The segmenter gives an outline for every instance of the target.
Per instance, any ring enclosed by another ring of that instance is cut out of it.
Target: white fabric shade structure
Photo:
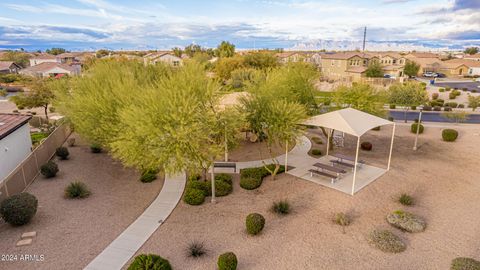
[[[368,131],[374,128],[387,125],[393,125],[392,135],[388,161],[387,172],[390,168],[390,165],[393,147],[395,128],[395,123],[373,115],[351,108],[347,108],[311,117],[302,124],[313,126],[324,127],[333,130],[337,130],[357,137],[357,142],[354,166],[352,189],[352,195],[354,194],[357,171],[359,149],[360,143],[360,137]],[[326,155],[328,156],[331,132],[328,132],[327,145],[327,151]]]

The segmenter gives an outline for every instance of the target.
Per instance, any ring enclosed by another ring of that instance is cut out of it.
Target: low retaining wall
[[[40,166],[44,164],[54,156],[56,148],[62,145],[71,133],[70,127],[66,124],[62,124],[53,131],[38,147],[34,149],[26,159],[21,163],[4,179],[0,183],[0,202],[9,196],[23,192],[33,181],[40,172]]]

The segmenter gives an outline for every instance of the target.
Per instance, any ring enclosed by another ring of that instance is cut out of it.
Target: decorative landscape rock
[[[386,230],[374,230],[367,238],[369,243],[384,252],[396,253],[403,252],[406,248],[405,243],[396,235],[390,231]]]
[[[411,213],[399,210],[387,215],[387,222],[393,226],[402,230],[413,233],[420,232],[424,231],[426,227],[425,221],[421,218]]]

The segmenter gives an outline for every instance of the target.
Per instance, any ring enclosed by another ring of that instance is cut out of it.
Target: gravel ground
[[[409,133],[409,126],[398,126],[391,171],[378,179],[353,197],[325,187],[287,175],[281,175],[276,180],[266,179],[260,189],[248,191],[239,188],[237,175],[234,182],[234,192],[228,196],[219,198],[217,204],[204,203],[200,206],[189,206],[181,202],[166,222],[160,227],[137,253],[155,253],[167,258],[175,269],[216,269],[216,260],[219,254],[228,251],[236,252],[239,262],[239,269],[420,269],[448,269],[452,258],[463,256],[480,259],[480,205],[478,201],[480,191],[478,154],[480,150],[480,126],[457,126],[461,133],[456,143],[441,142],[441,128],[427,127],[419,140],[420,150],[412,151],[414,135]],[[389,228],[408,244],[406,251],[399,254],[387,254],[373,248],[366,242],[366,237],[374,228]],[[425,232],[414,234],[402,232],[389,226],[385,220],[387,213],[399,209],[405,209],[424,218],[428,224]],[[384,128],[380,131],[371,131],[362,140],[373,142],[373,152],[361,152],[360,157],[370,163],[386,166],[391,128]],[[264,214],[267,226],[259,236],[247,236],[244,223],[247,215],[253,212]],[[187,244],[195,240],[203,241],[208,251],[207,255],[199,259],[185,258]],[[286,198],[291,202],[292,212],[289,216],[280,217],[269,211],[273,201]],[[343,235],[341,228],[332,222],[333,213],[340,211],[348,212],[354,219]],[[402,191],[411,194],[417,202],[414,207],[403,207],[394,200]],[[347,136],[346,147],[339,152],[353,153],[356,140]]]
[[[2,255],[14,254],[44,255],[44,262],[24,262],[19,261],[11,263],[0,261],[0,269],[44,269],[48,270],[61,269],[82,269],[142,213],[158,194],[163,184],[161,179],[145,185],[138,180],[140,174],[131,169],[124,169],[120,163],[114,161],[106,154],[93,154],[89,152],[89,147],[85,143],[69,148],[71,158],[66,161],[57,161],[60,171],[56,178],[50,180],[39,176],[36,181],[26,190],[36,196],[39,202],[37,214],[29,224],[21,227],[13,227],[0,221],[0,249]],[[68,200],[63,197],[65,185],[73,181],[84,181],[92,192],[91,196],[82,200]],[[37,235],[31,246],[15,247],[16,242],[20,239],[21,234],[30,231],[36,231]]]

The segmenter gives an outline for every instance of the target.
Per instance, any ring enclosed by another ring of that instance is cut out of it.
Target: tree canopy
[[[479,53],[479,47],[468,47],[470,48],[466,48],[464,52],[467,54],[473,55]]]
[[[470,95],[468,97],[468,104],[471,109],[472,107],[472,111],[475,111],[476,109],[476,108],[480,107],[480,96],[476,96]]]
[[[22,51],[6,51],[2,56],[1,60],[4,61],[11,61],[16,63],[24,68],[29,66],[29,60],[31,57],[32,56]]]
[[[54,94],[49,83],[51,79],[37,79],[28,84],[29,91],[25,93],[21,93],[18,95],[10,97],[10,100],[15,103],[17,107],[22,108],[32,108],[43,107],[46,119],[48,120],[48,107],[53,100]]]
[[[389,100],[390,104],[394,104],[396,105],[403,106],[405,110],[405,122],[407,121],[406,114],[407,110],[412,106],[418,106],[424,104],[428,99],[428,95],[424,85],[417,82],[410,81],[405,83],[397,83],[390,86],[389,91]]]
[[[384,75],[383,70],[381,64],[377,61],[372,61],[369,65],[366,71],[366,77],[383,77]]]
[[[405,65],[404,68],[404,74],[410,77],[416,77],[420,69],[420,65],[413,61],[407,60]]]
[[[375,115],[379,116],[383,116],[385,112],[383,108],[384,103],[386,99],[386,95],[385,91],[376,88],[368,84],[363,84],[353,83],[351,87],[341,86],[335,90],[332,99],[333,103],[339,108],[350,107],[362,111]]]
[[[50,48],[52,49],[48,49],[47,48],[46,53],[54,55],[58,55],[66,52],[67,51],[63,48]]]
[[[216,56],[221,57],[230,57],[234,56],[235,52],[235,45],[227,41],[222,41],[217,47],[216,52]]]

